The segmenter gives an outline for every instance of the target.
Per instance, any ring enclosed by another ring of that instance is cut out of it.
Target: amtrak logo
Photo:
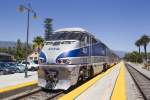
[[[60,48],[50,48],[47,50],[60,50]]]

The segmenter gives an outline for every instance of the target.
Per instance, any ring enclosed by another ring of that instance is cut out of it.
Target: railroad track
[[[63,91],[59,90],[55,91],[57,90],[54,91],[44,90],[40,88],[37,88],[32,91],[28,92],[27,92],[20,94],[17,95],[11,98],[11,100],[56,100],[60,97],[64,95]]]
[[[99,75],[98,73],[97,75],[92,77],[88,79],[85,81],[79,82],[75,85],[69,88],[67,91],[57,90],[53,91],[55,90],[51,91],[53,90],[44,90],[37,86],[33,88],[35,89],[30,88],[27,90],[23,92],[19,93],[16,93],[14,90],[15,95],[10,96],[5,98],[4,96],[2,99],[3,100],[56,100],[61,97],[67,93],[71,92],[73,90],[82,85],[93,78],[94,77],[96,77],[98,75]]]
[[[128,70],[130,74],[133,79],[133,80],[135,83],[139,91],[144,99],[145,100],[150,100],[150,78],[149,78],[142,73],[140,72],[136,69],[131,66],[132,65],[126,64],[127,70]]]
[[[84,82],[80,82],[75,85],[71,87],[66,91],[60,90],[45,90],[37,86],[38,87],[34,87],[34,89],[30,88],[32,89],[28,88],[30,89],[23,91],[25,92],[16,93],[16,95],[15,93],[17,91],[14,91],[14,92],[15,95],[14,95],[7,97],[3,97],[2,100],[56,100],[61,97],[67,93],[71,92],[71,91],[80,86],[91,79],[93,78],[91,78],[89,79]]]

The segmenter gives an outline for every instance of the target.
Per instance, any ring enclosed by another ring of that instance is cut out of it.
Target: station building
[[[29,62],[36,61],[39,59],[39,53],[36,51],[32,52],[28,57],[28,60]]]
[[[11,55],[7,53],[4,53],[0,52],[0,61],[12,61],[14,57]]]

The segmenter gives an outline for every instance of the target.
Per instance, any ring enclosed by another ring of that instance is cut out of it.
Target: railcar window
[[[92,43],[96,43],[97,42],[96,39],[92,38]]]
[[[97,45],[93,46],[93,52],[95,55],[104,56],[106,55],[106,47],[102,44]]]
[[[63,37],[65,36],[62,36],[66,34],[64,34],[61,32],[62,33],[58,33],[52,34],[52,40],[58,40],[62,38]]]
[[[61,39],[65,39],[68,34],[69,33],[66,34],[65,32],[61,34],[58,38],[58,39],[63,40]]]
[[[69,37],[69,39],[73,39],[80,40],[82,35],[80,34],[82,33],[75,33],[73,32]]]
[[[79,37],[76,39],[81,40],[82,36],[84,33],[79,32],[77,37]]]
[[[84,41],[84,40],[86,36],[86,34],[84,32],[81,36],[80,40],[83,41]]]
[[[72,33],[71,33],[68,38],[73,39],[75,39],[77,35],[78,34]]]
[[[97,40],[95,38],[91,37],[87,34],[83,34],[85,35],[82,35],[81,41],[84,41],[86,36],[87,38],[87,43],[90,43],[90,41],[93,43],[97,43]]]
[[[56,32],[56,33],[52,35],[52,40],[81,40],[83,33],[81,32]]]

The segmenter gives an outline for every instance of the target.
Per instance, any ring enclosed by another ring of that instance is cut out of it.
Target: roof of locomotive
[[[80,32],[82,33],[80,34],[85,33],[93,37],[95,36],[93,35],[89,32],[86,30],[82,28],[72,27],[74,28],[66,28],[56,29],[58,30],[54,31],[54,34],[58,32]]]
[[[63,29],[59,29],[54,32],[56,32],[69,31],[73,32],[74,31],[87,32],[85,29],[81,28],[61,28]]]
[[[86,30],[82,28],[74,27],[72,28],[66,28],[56,29],[58,30],[54,31],[54,34],[58,32],[80,32],[82,33],[80,34],[85,33],[93,37],[98,41],[100,42],[107,47],[110,51],[115,54],[111,49],[109,49],[108,46],[98,39],[94,37],[96,36],[92,35],[92,33],[87,31],[88,30]]]

